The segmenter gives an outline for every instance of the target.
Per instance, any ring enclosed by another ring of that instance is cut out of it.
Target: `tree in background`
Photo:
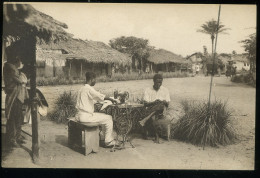
[[[249,38],[248,38],[244,40],[239,42],[243,43],[244,51],[245,49],[247,56],[248,54],[248,58],[250,61],[250,72],[251,72],[255,73],[256,71],[256,33],[254,33],[250,35]]]
[[[137,67],[140,71],[144,71],[145,66],[144,64],[146,60],[149,55],[149,49],[150,47],[148,45],[149,41],[145,39],[141,38],[134,37],[132,36],[128,37],[122,36],[123,37],[116,38],[109,41],[109,44],[112,48],[124,53],[130,54],[132,57],[133,63],[134,65],[137,60],[139,65]],[[135,66],[136,65],[132,66],[135,67]]]
[[[226,31],[230,29],[228,28],[224,28],[225,26],[220,23],[218,28],[217,29],[218,24],[216,20],[212,19],[213,20],[208,21],[204,24],[201,25],[201,29],[197,30],[197,32],[206,33],[204,34],[209,34],[211,38],[212,42],[212,56],[214,52],[213,53],[214,45],[214,41],[217,33],[220,34],[220,33],[223,34],[229,34],[224,31]]]

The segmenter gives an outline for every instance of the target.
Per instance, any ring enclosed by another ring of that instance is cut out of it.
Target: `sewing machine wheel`
[[[119,116],[116,120],[115,126],[116,126],[117,133],[120,135],[124,135],[129,134],[127,133],[131,130],[132,126],[132,122],[131,119],[128,119],[124,116],[126,115],[123,115]]]

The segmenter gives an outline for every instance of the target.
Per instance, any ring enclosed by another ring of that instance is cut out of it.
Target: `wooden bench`
[[[68,124],[68,143],[69,147],[73,148],[76,146],[82,148],[82,140],[83,140],[85,156],[91,153],[92,152],[98,152],[99,146],[99,126],[100,124],[95,122],[93,123],[88,122],[82,123],[75,120],[75,118],[70,118]],[[85,132],[84,133],[84,134],[81,133]],[[84,136],[84,140],[83,138]]]

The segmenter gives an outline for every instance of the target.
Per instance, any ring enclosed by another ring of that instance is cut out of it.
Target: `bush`
[[[64,93],[60,95],[57,99],[55,103],[55,107],[53,111],[49,115],[50,119],[55,121],[59,123],[63,123],[66,122],[69,117],[73,117],[76,115],[77,111],[76,107],[75,109],[76,101],[76,95],[74,95],[70,92],[64,92]]]
[[[195,145],[203,146],[211,146],[215,147],[219,145],[226,145],[234,143],[237,138],[235,131],[232,126],[230,119],[231,117],[231,113],[228,109],[226,103],[219,101],[215,101],[211,103],[210,108],[207,102],[202,103],[196,102],[183,101],[182,104],[185,114],[175,123],[177,124],[172,125],[171,132],[171,137],[179,140],[191,143]]]
[[[82,79],[78,79],[74,80],[65,78],[61,76],[57,77],[47,77],[49,78],[41,77],[37,77],[36,80],[37,86],[43,86],[54,85],[52,86],[59,85],[64,85],[79,84],[84,82],[84,80]]]
[[[236,75],[232,76],[231,81],[237,83],[245,83],[247,84],[255,87],[256,83],[255,78],[254,80],[253,74],[249,73],[251,72],[246,71],[242,71],[239,75]]]
[[[154,75],[154,73],[141,73],[143,74],[133,73],[129,74],[127,73],[121,74],[123,73],[116,73],[111,76],[100,76],[96,78],[97,82],[107,82],[122,81],[137,80],[152,79]],[[68,79],[61,76],[58,77],[47,77],[49,78],[41,77],[37,77],[36,82],[37,82],[37,86],[58,85],[63,85],[80,84],[84,83],[85,79],[84,78],[78,79]],[[168,72],[166,73],[162,73],[163,77],[166,78],[176,78],[187,77],[189,76],[188,73],[184,72]]]

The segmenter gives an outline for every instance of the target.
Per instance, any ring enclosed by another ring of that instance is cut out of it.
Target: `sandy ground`
[[[242,170],[254,170],[255,134],[255,88],[240,84],[233,83],[225,77],[216,77],[213,81],[212,99],[217,98],[228,102],[229,108],[233,110],[233,122],[239,136],[240,141],[235,144],[223,147],[215,148],[207,147],[204,149],[191,144],[173,140],[169,142],[165,141],[161,144],[156,144],[151,140],[144,140],[137,136],[133,141],[135,148],[131,148],[128,143],[126,149],[113,152],[106,148],[101,148],[97,154],[92,154],[85,156],[81,153],[70,149],[67,145],[67,126],[62,124],[57,124],[47,120],[43,120],[39,123],[40,143],[40,151],[41,159],[38,165],[33,164],[30,157],[31,149],[31,138],[27,137],[26,144],[8,153],[7,150],[3,149],[2,167],[27,167],[54,168],[112,168],[119,169],[123,168],[136,169],[209,169]],[[169,89],[172,101],[170,106],[175,107],[182,99],[205,100],[208,98],[210,77],[197,76],[189,78],[181,78],[165,79],[163,85]],[[128,90],[130,94],[134,94],[135,98],[140,97],[144,88],[152,85],[152,80],[144,80],[142,81],[114,82],[108,83],[98,83],[95,88],[103,92],[112,94],[115,88],[122,91]],[[69,91],[76,92],[82,85],[74,85],[72,86],[60,86],[56,87],[48,86],[39,88],[45,95],[50,105],[50,109],[53,108],[55,100],[59,94],[65,91]],[[22,129],[31,132],[31,125],[25,125]]]

